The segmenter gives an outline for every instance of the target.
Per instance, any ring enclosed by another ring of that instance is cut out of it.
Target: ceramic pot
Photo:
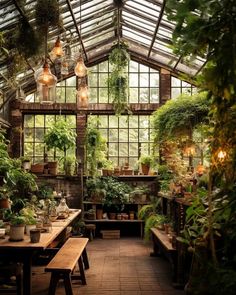
[[[40,241],[40,237],[41,233],[40,229],[38,229],[34,228],[36,229],[31,229],[30,232],[30,239],[31,243],[38,243]]]
[[[19,225],[10,225],[9,240],[12,241],[20,241],[24,240],[24,237],[25,225],[21,225],[23,224]]]

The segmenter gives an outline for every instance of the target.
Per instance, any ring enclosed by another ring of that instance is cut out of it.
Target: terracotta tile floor
[[[171,285],[171,277],[170,266],[168,262],[162,258],[150,257],[151,245],[145,245],[141,239],[137,238],[122,238],[118,240],[110,240],[96,239],[89,243],[87,249],[90,265],[90,269],[86,271],[87,286],[83,286],[79,283],[74,282],[73,285],[74,294],[93,295],[183,295],[184,291],[174,289]],[[49,284],[49,274],[44,272],[44,267],[34,267],[33,282],[33,295],[46,295]],[[57,289],[56,295],[61,295],[65,294],[63,283],[60,282]]]

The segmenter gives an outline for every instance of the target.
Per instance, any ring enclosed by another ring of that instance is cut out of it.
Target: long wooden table
[[[9,241],[9,237],[7,236],[3,239],[0,240],[0,258],[8,259],[12,261],[19,262],[23,264],[23,295],[32,295],[32,258],[34,253],[40,250],[44,250],[57,238],[59,234],[63,232],[70,223],[81,213],[80,209],[74,210],[70,213],[68,218],[63,220],[59,220],[52,223],[52,231],[49,233],[41,233],[40,241],[37,243],[30,243],[30,237],[25,235],[24,241],[15,242]]]

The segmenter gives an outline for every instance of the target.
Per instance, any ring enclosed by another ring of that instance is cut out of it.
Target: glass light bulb
[[[64,54],[60,40],[60,38],[58,37],[55,43],[54,47],[51,52],[51,54],[57,58],[59,58],[63,56]]]
[[[225,151],[221,150],[220,150],[217,155],[217,156],[220,161],[224,161],[225,158],[227,154]]]
[[[57,83],[57,79],[55,75],[52,74],[50,70],[47,62],[46,61],[43,67],[43,71],[38,75],[36,82],[40,84],[48,86],[48,87],[53,86]]]
[[[77,61],[77,63],[75,67],[75,71],[74,69],[76,76],[81,77],[85,77],[87,74],[87,69],[84,63],[82,56],[80,56]]]

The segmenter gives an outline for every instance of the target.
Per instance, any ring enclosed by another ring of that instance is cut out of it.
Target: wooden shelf
[[[121,220],[115,219],[96,219],[92,220],[88,219],[83,220],[86,222],[97,223],[128,223],[126,222],[131,223],[144,223],[144,221],[143,220],[133,219],[135,220],[125,219]]]

